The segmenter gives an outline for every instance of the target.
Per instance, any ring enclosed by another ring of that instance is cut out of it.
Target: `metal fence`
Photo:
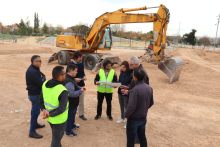
[[[55,46],[56,44],[56,37],[52,37],[40,36],[24,36],[16,35],[4,34],[0,33],[0,43],[11,43],[18,44],[35,45],[42,45]]]
[[[127,39],[118,37],[112,36],[112,46],[116,48],[120,48],[121,47],[126,48],[139,49],[143,49],[147,47],[150,41],[151,40],[145,41],[139,41],[131,39]]]
[[[0,43],[11,43],[18,44],[35,45],[54,46],[56,46],[56,37],[37,36],[24,36],[16,35],[4,34],[0,33]],[[135,40],[122,38],[118,37],[112,36],[112,47],[115,48],[122,48],[139,49],[141,50],[147,48],[150,42],[150,40],[143,41],[139,41]],[[171,46],[167,46],[166,49],[167,50],[173,50],[177,48],[192,48],[192,46],[191,45],[175,44],[171,44]],[[210,46],[206,47],[202,46],[193,46],[193,49],[206,50],[214,50],[214,47]],[[216,51],[220,51],[220,48],[215,48]]]

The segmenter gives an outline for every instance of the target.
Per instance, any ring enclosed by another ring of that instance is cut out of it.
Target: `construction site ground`
[[[179,81],[169,85],[169,78],[161,71],[157,67],[157,65],[145,62],[141,63],[149,75],[150,85],[153,89],[154,95],[154,105],[149,109],[148,114],[146,128],[146,134],[149,147],[220,147],[220,141],[220,64],[219,59],[220,55],[220,51],[211,51],[199,50],[188,48],[179,48],[173,51],[166,51],[167,55],[174,55],[182,58],[184,62],[184,66]],[[0,85],[0,121],[0,147],[41,147],[50,146],[52,136],[50,127],[47,121],[42,118],[42,113],[39,117],[38,122],[47,126],[41,129],[37,129],[37,133],[43,135],[43,138],[39,140],[28,137],[30,124],[31,103],[28,98],[28,94],[26,88],[25,73],[30,64],[31,56],[36,54],[41,56],[42,62],[41,70],[46,76],[47,80],[52,79],[52,69],[59,64],[57,61],[48,64],[47,60],[53,53],[62,49],[62,48],[53,47],[24,45],[0,44],[0,68],[1,72]],[[80,124],[80,129],[73,132],[78,133],[78,137],[69,137],[65,135],[62,140],[63,147],[70,147],[74,146],[81,147],[122,147],[126,146],[126,129],[124,129],[125,123],[117,124],[116,121],[120,119],[120,110],[118,98],[117,89],[114,90],[112,104],[112,111],[113,121],[108,120],[106,113],[106,102],[103,103],[103,112],[102,117],[98,120],[93,120],[96,115],[97,97],[97,90],[94,84],[95,74],[90,71],[85,69],[85,73],[88,79],[85,83],[87,90],[85,96],[85,114],[87,121],[81,120],[76,114],[76,124]],[[144,54],[144,50],[119,49],[115,48],[110,51],[105,51],[120,57],[122,61],[127,60],[133,55],[140,56]],[[119,76],[120,65],[114,65],[113,68]],[[134,145],[138,147],[141,145]]]

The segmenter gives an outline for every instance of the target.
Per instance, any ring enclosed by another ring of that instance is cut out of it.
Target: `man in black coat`
[[[143,147],[147,147],[147,142],[145,134],[145,125],[146,127],[148,109],[154,104],[153,95],[153,91],[151,87],[143,81],[145,75],[144,71],[137,68],[135,68],[133,74],[133,79],[135,82],[135,86],[130,92],[128,105],[125,114],[126,119],[127,117],[127,125],[126,129],[127,139],[127,147],[134,147],[135,138],[136,132],[138,135],[138,137],[140,141],[140,146]]]
[[[41,92],[43,83],[46,79],[45,75],[40,71],[41,63],[41,59],[39,55],[33,55],[31,59],[31,63],[32,63],[29,67],[26,72],[26,82],[28,93],[28,97],[32,104],[31,114],[30,129],[29,133],[29,137],[34,138],[42,138],[43,136],[36,133],[36,129],[45,127],[45,125],[41,125],[37,123],[37,120],[40,113],[39,101],[39,97]]]

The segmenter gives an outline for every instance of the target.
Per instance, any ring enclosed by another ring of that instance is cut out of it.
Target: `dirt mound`
[[[142,62],[146,62],[150,63],[154,61],[155,60],[151,57],[153,56],[151,55],[147,52],[145,53],[143,53],[145,54],[138,57],[141,63]]]

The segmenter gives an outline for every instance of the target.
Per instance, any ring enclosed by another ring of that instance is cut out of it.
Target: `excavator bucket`
[[[158,64],[158,68],[162,71],[170,78],[170,82],[169,82],[170,84],[178,80],[182,69],[183,67],[183,60],[179,57],[172,57],[164,61],[160,61]]]
[[[102,66],[105,60],[107,60],[107,59],[111,61],[112,65],[111,63],[112,67],[114,64],[119,64],[120,66],[122,62],[121,61],[119,57],[117,56],[115,56],[111,54],[105,54],[100,58],[99,63],[98,62],[92,70],[92,72],[97,72]]]

